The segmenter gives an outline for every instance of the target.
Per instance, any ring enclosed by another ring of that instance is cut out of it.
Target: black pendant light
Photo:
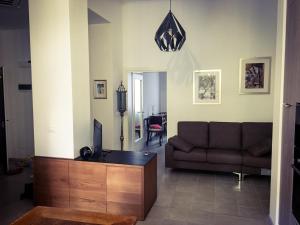
[[[186,36],[185,31],[171,11],[171,0],[170,1],[170,10],[169,12],[158,29],[155,35],[155,40],[157,44],[161,51],[175,51],[180,50],[184,43],[186,39]]]

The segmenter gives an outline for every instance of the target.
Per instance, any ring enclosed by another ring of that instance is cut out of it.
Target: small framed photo
[[[94,99],[107,99],[107,80],[94,80]]]
[[[221,104],[221,70],[217,69],[215,70],[204,70],[194,71],[193,78],[193,104]]]
[[[271,63],[271,57],[256,57],[258,58],[241,59],[240,61],[240,65],[239,90],[240,94],[269,94],[270,92],[270,85]]]

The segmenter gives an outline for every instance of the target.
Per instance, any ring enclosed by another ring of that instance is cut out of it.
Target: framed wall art
[[[193,76],[193,104],[221,104],[221,70],[215,69],[217,70],[202,70],[194,71]]]
[[[107,99],[107,80],[94,80],[94,99]]]
[[[240,61],[239,90],[240,94],[266,94],[270,93],[270,84],[271,62],[271,57],[256,57],[258,58],[241,59]]]

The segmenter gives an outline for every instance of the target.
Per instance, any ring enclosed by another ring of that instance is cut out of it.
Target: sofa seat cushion
[[[177,150],[175,150],[173,154],[174,154],[174,158],[175,160],[184,161],[189,161],[202,162],[206,162],[206,151],[205,149],[193,148],[191,152],[189,152],[189,153]]]
[[[246,151],[245,151],[243,155],[243,165],[245,166],[261,168],[271,169],[271,155],[260,157],[256,157],[252,155]]]
[[[226,164],[241,165],[242,163],[242,153],[239,151],[235,150],[217,149],[209,149],[207,152],[207,161],[210,163],[219,163]]]
[[[209,148],[222,149],[240,150],[241,148],[241,127],[240,123],[234,122],[210,122],[209,125]]]

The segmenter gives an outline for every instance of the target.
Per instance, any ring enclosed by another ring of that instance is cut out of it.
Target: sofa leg
[[[245,176],[246,175],[241,172],[234,172],[232,173],[238,176],[238,181],[243,181]]]
[[[243,175],[241,171],[239,174],[238,172],[238,179],[239,181],[243,181]]]

